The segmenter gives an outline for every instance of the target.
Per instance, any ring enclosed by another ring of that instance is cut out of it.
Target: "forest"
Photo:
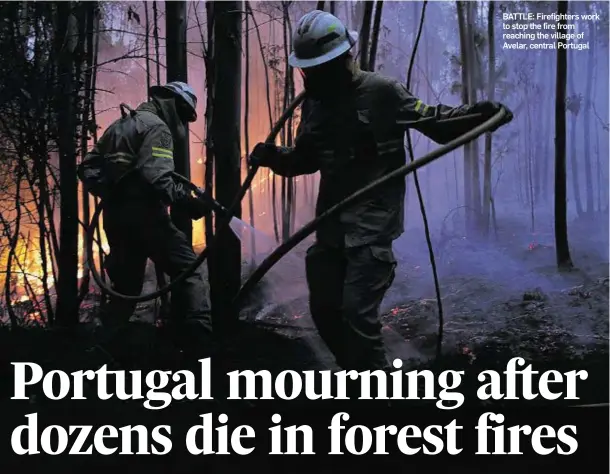
[[[493,133],[487,133],[406,176],[405,233],[393,244],[398,263],[396,278],[383,303],[382,316],[387,349],[393,356],[425,365],[435,363],[465,368],[494,366],[514,353],[552,367],[590,367],[590,377],[584,398],[593,403],[607,402],[608,370],[609,60],[609,3],[601,1],[496,1],[388,2],[378,1],[282,1],[2,2],[0,101],[0,317],[3,358],[52,358],[56,364],[147,366],[176,357],[161,343],[151,341],[168,316],[172,298],[166,293],[139,304],[133,319],[138,329],[109,344],[95,340],[96,316],[108,299],[91,274],[87,249],[87,230],[99,202],[82,189],[76,166],[120,113],[121,102],[134,108],[148,99],[148,87],[174,80],[188,82],[198,94],[198,120],[190,124],[189,140],[174,156],[176,170],[228,208],[247,176],[247,157],[256,143],[272,138],[276,144],[292,147],[300,118],[301,75],[287,65],[297,20],[312,9],[328,10],[361,35],[354,50],[359,68],[396,78],[426,104],[461,105],[488,99],[506,104],[514,114],[513,122]],[[303,259],[311,235],[275,264],[237,308],[230,302],[264,259],[313,219],[319,174],[285,178],[261,168],[235,212],[241,227],[217,242],[203,266],[211,284],[213,323],[226,330],[225,345],[236,364],[275,369],[333,366],[309,318]],[[504,13],[596,14],[600,20],[573,22],[587,49],[517,50],[504,48]],[[179,221],[197,252],[213,241],[221,222],[210,217],[200,221]],[[416,132],[407,132],[405,146],[415,160],[439,146]],[[91,260],[102,270],[109,248],[101,226],[95,227]],[[148,294],[168,284],[168,277],[150,263],[143,292]],[[292,103],[296,110],[282,119]]]

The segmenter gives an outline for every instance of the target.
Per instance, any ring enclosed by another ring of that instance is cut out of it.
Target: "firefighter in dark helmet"
[[[80,166],[78,174],[89,192],[104,199],[103,223],[110,250],[106,263],[106,268],[116,292],[129,295],[139,295],[142,290],[147,259],[153,260],[172,280],[194,262],[196,256],[184,233],[174,225],[168,212],[168,206],[184,206],[192,219],[200,219],[212,211],[206,203],[196,198],[180,183],[174,181],[173,142],[186,138],[188,122],[196,121],[196,95],[190,86],[182,82],[171,82],[163,86],[153,86],[150,91],[151,100],[140,105],[110,125]],[[211,332],[209,288],[198,270],[172,291],[172,313],[180,318],[176,326],[182,329],[181,334],[207,334]],[[127,322],[135,309],[135,302],[112,297],[102,319],[104,325],[113,326]]]
[[[430,106],[417,99],[399,82],[375,73],[358,70],[349,51],[355,44],[359,34],[347,30],[340,20],[328,13],[316,10],[301,17],[294,34],[290,65],[302,71],[306,95],[294,148],[258,143],[250,158],[251,164],[271,168],[274,173],[288,177],[320,172],[321,177],[315,215],[320,214],[364,186],[405,164],[404,131],[409,125],[439,144],[445,144],[492,117],[504,106],[490,101],[456,107],[442,105]],[[405,180],[396,180],[373,195],[325,222],[317,230],[315,244],[307,251],[306,272],[310,295],[310,310],[320,335],[336,358],[338,365],[347,369],[364,370],[388,367],[382,342],[379,309],[384,296],[394,279],[396,263],[391,243],[403,233]],[[439,120],[480,113],[469,120],[450,123]],[[505,123],[512,119],[512,114],[507,110]],[[427,119],[414,126],[413,121]]]

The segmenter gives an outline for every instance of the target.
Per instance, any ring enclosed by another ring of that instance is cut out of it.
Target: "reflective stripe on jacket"
[[[188,195],[181,183],[174,182],[171,174],[174,170],[172,135],[167,125],[159,116],[153,103],[148,102],[140,105],[134,115],[129,115],[113,122],[106,130],[95,146],[85,157],[79,168],[79,176],[87,188],[92,194],[104,197],[131,171],[138,176],[136,180],[129,179],[130,190],[125,190],[129,195],[146,194],[152,191],[164,204],[169,205],[182,199]]]

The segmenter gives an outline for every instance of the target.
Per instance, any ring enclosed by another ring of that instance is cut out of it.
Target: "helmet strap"
[[[351,47],[355,45],[355,41],[354,41],[349,33],[349,30],[346,28],[345,30],[348,41]]]

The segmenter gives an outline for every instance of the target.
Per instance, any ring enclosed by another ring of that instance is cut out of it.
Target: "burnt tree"
[[[214,43],[215,47],[214,76],[214,103],[211,126],[211,138],[214,150],[215,180],[216,199],[227,208],[231,205],[240,188],[241,180],[240,170],[241,70],[242,2],[232,1],[214,2]],[[237,321],[238,313],[231,303],[241,284],[241,242],[229,229],[217,238],[209,259],[211,294],[214,327],[224,329]],[[241,206],[237,206],[234,215],[241,218]],[[216,235],[219,232],[217,220]]]
[[[78,324],[78,250],[79,218],[76,141],[76,116],[75,91],[76,83],[74,75],[74,54],[78,40],[77,22],[72,10],[72,2],[57,2],[56,50],[58,61],[58,74],[59,80],[56,93],[58,122],[63,125],[59,128],[57,142],[59,154],[60,190],[61,203],[60,216],[57,295],[56,316],[56,323],[63,326],[72,326]]]
[[[557,263],[560,270],[568,270],[573,267],[569,249],[567,229],[566,170],[566,90],[567,68],[567,49],[557,47],[557,68],[555,114],[556,119],[555,128],[555,234]],[[559,1],[558,6],[558,15],[566,14],[568,9],[568,1]],[[565,27],[565,20],[560,20],[559,25]]]
[[[165,1],[166,20],[167,82],[176,81],[188,82],[187,69],[187,22],[186,1]],[[174,160],[176,172],[190,179],[189,140],[188,132],[184,138],[174,137]],[[171,209],[172,219],[177,227],[187,235],[188,240],[192,243],[192,222],[185,209],[176,206]]]

